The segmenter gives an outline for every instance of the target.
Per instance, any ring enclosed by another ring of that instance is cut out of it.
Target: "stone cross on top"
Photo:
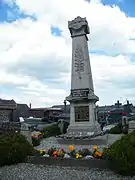
[[[90,34],[88,23],[86,19],[87,18],[81,18],[79,15],[78,17],[71,21],[68,21],[68,27],[70,31],[71,35],[71,37],[73,37],[83,35]],[[87,39],[88,41],[88,38]]]

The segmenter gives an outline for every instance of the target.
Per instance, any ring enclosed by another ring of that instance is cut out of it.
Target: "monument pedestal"
[[[70,124],[68,128],[67,133],[68,134],[72,136],[83,136],[81,137],[90,136],[96,136],[100,134],[101,133],[101,129],[99,124],[97,121],[97,115],[95,101],[99,100],[98,99],[98,97],[94,95],[92,96],[87,96],[90,98],[80,98],[79,96],[78,100],[75,96],[75,98],[70,95],[70,96],[66,98],[70,103]]]

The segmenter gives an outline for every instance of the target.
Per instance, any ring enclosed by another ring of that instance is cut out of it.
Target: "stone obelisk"
[[[72,63],[71,84],[71,90],[70,95],[65,99],[70,102],[70,124],[67,131],[67,134],[73,135],[78,136],[76,135],[83,136],[88,136],[93,134],[95,135],[99,134],[100,131],[100,127],[97,121],[96,105],[95,104],[99,99],[94,93],[93,82],[91,68],[89,55],[88,46],[88,42],[87,44],[88,39],[87,34],[89,34],[89,27],[86,18],[85,18],[78,17],[73,20],[68,22],[68,27],[70,31],[72,39]]]

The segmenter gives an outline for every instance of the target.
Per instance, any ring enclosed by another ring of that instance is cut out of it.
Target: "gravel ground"
[[[38,165],[38,166],[30,164],[19,164],[17,165],[7,166],[0,168],[0,180],[135,180],[135,176],[134,178],[128,177],[122,177],[111,172],[112,171],[105,170],[82,168],[77,168],[53,166],[48,166]]]
[[[64,148],[67,152],[68,148],[69,145],[61,144],[58,143],[55,137],[49,137],[51,138],[47,138],[42,140],[40,145],[36,147],[37,150],[44,149],[48,149],[54,146],[54,147],[59,148]],[[121,137],[121,135],[113,135],[109,134],[107,138],[106,136],[107,139],[108,137],[108,144],[111,144]],[[75,148],[78,150],[82,148],[88,148],[92,150],[93,145],[75,145]],[[102,150],[105,145],[99,145],[98,148],[100,150]],[[104,138],[105,138],[105,137],[102,137]]]

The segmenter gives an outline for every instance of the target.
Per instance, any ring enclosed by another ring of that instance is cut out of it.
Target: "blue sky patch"
[[[14,3],[12,6],[7,4],[3,2],[1,2],[0,5],[0,23],[7,22],[12,23],[12,22],[17,20],[20,19],[28,18],[28,17],[32,19],[32,20],[36,20],[36,19],[35,15],[30,16],[30,15],[25,14],[21,12],[18,6]]]
[[[103,51],[104,50],[90,50],[89,53],[92,54],[98,54],[96,55],[100,54],[99,55],[112,56],[114,57],[119,55],[121,53],[115,53],[111,52],[111,53]]]
[[[57,27],[52,26],[51,29],[51,31],[52,35],[57,36],[61,36],[61,30]]]
[[[130,53],[131,61],[134,65],[135,63],[135,53],[131,54]]]
[[[112,6],[113,5],[117,5],[120,9],[121,11],[126,12],[124,13],[128,16],[134,17],[135,15],[135,9],[134,11],[135,7],[135,0],[101,0],[101,1],[104,5],[108,5]]]

